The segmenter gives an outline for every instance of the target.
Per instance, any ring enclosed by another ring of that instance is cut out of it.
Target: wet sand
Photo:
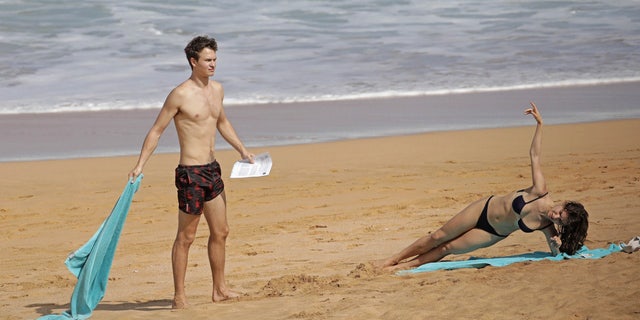
[[[442,95],[314,102],[306,102],[226,106],[226,112],[246,146],[257,147],[310,143],[455,130],[508,127],[528,125],[531,120],[522,116],[522,111],[532,99],[541,108],[546,124],[580,123],[598,121],[640,118],[640,82],[558,87]],[[41,114],[0,115],[0,162],[68,158],[137,155],[145,135],[157,115],[160,105],[155,110],[122,110]],[[177,135],[171,123],[159,142],[158,153],[178,153]],[[220,149],[230,149],[222,139],[218,139],[216,147]]]

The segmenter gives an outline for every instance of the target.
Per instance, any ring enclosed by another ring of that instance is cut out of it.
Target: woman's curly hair
[[[582,247],[587,236],[588,222],[588,214],[583,205],[577,202],[569,201],[564,204],[564,209],[566,210],[568,219],[567,223],[559,228],[559,232],[562,243],[559,249],[562,252],[572,255]]]

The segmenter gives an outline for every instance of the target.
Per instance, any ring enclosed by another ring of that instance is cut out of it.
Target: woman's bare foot
[[[174,296],[174,298],[172,302],[172,308],[175,309],[184,309],[188,307],[188,304],[185,297],[182,297]]]
[[[408,269],[409,268],[399,265],[391,265],[393,266],[388,266],[383,268],[382,270],[389,273],[395,273],[395,272]]]
[[[390,267],[391,268],[397,264],[397,263],[394,262],[387,259],[383,259],[379,260],[376,260],[371,262],[371,263],[376,270],[383,271],[388,271]]]

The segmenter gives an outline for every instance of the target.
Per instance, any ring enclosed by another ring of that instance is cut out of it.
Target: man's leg
[[[173,308],[185,308],[187,305],[187,301],[185,291],[185,279],[188,257],[189,249],[195,238],[197,228],[200,217],[200,215],[187,214],[181,211],[177,214],[179,218],[177,234],[172,249],[172,263],[174,286],[174,299],[172,305]]]
[[[208,244],[208,253],[213,281],[213,287],[212,300],[215,302],[237,297],[239,296],[226,287],[225,272],[226,239],[229,233],[229,229],[226,212],[226,198],[224,190],[221,194],[212,200],[205,203],[204,214],[208,224],[210,232]]]

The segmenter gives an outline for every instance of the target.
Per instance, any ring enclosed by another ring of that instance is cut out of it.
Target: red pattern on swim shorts
[[[213,199],[224,191],[224,183],[221,177],[221,170],[219,162],[215,161],[209,164],[190,166],[179,165],[175,170],[175,183],[177,190],[179,209],[184,212],[190,214],[201,214],[204,207],[204,203]]]

